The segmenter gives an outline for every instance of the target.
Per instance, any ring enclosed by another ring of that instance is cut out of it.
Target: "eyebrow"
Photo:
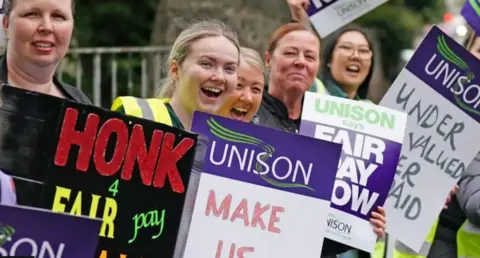
[[[199,59],[204,58],[206,58],[210,60],[211,61],[217,62],[218,60],[216,58],[209,55],[203,55],[199,57]],[[224,63],[228,64],[226,65],[237,64],[237,62],[233,61],[228,61]]]
[[[369,49],[369,45],[367,44],[357,44],[359,45],[352,43],[354,42],[347,41],[343,41],[345,42],[341,42],[337,43],[340,45],[341,44],[348,44],[360,46],[364,47],[368,47]]]

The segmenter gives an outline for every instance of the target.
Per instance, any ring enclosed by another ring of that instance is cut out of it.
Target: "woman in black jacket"
[[[60,102],[53,98],[44,101],[45,98],[36,98],[38,93],[49,95],[85,104],[91,104],[88,98],[78,89],[60,82],[54,76],[57,66],[64,57],[69,47],[74,26],[73,9],[75,0],[38,0],[34,1],[4,0],[5,14],[3,18],[3,27],[7,41],[7,51],[0,59],[0,82],[3,86],[2,93],[2,137],[0,159],[0,167],[5,173],[15,175],[15,183],[17,190],[17,204],[30,206],[38,204],[46,169],[45,152],[42,148],[48,145],[52,130],[42,130],[53,124],[47,118],[52,112],[59,109]],[[32,92],[20,98],[9,87],[15,87]],[[42,108],[36,108],[35,104],[41,104]]]

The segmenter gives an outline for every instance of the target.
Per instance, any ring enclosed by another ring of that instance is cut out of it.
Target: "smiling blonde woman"
[[[261,104],[265,81],[264,75],[265,67],[262,59],[258,52],[249,48],[242,47],[240,50],[240,64],[237,71],[238,79],[236,89],[227,101],[221,107],[218,112],[219,115],[233,119],[239,120],[245,122],[252,122]]]

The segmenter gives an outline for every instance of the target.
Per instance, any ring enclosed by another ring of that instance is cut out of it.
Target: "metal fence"
[[[131,95],[143,97],[150,97],[153,93],[155,85],[165,74],[162,72],[163,64],[171,47],[155,46],[147,46],[145,47],[111,47],[77,48],[71,49],[59,66],[57,70],[57,76],[60,81],[71,84],[85,92],[93,102],[97,106],[109,107],[113,99],[120,95]]]

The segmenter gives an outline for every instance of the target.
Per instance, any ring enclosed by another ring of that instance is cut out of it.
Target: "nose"
[[[225,78],[225,74],[223,70],[223,68],[219,67],[219,68],[215,70],[211,78],[214,81],[218,83],[225,83],[226,79]]]
[[[240,100],[246,103],[252,103],[253,101],[253,99],[252,94],[250,90],[246,89],[247,90],[244,90],[240,98]]]
[[[52,22],[50,17],[45,16],[41,21],[41,22],[38,28],[39,32],[46,33],[51,33],[53,30]]]
[[[358,49],[354,49],[352,52],[352,53],[351,57],[354,58],[359,59],[360,58],[359,51]]]
[[[294,62],[294,64],[297,68],[298,67],[302,68],[306,66],[306,61],[304,56],[302,55],[298,55]]]

